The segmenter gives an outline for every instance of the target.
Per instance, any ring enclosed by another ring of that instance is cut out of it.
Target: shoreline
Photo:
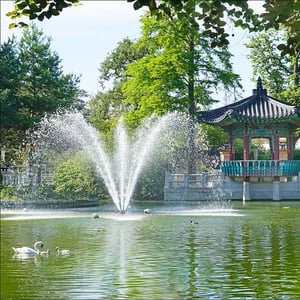
[[[59,208],[57,209],[66,208],[75,208],[94,207],[98,207],[101,200],[97,199],[77,200],[67,200],[63,199],[59,200],[55,200],[51,199],[52,200],[1,200],[0,203],[0,207],[1,209],[5,209],[36,208]]]

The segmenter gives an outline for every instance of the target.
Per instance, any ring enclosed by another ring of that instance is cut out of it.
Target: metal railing
[[[270,176],[284,176],[288,177],[293,176],[297,176],[300,171],[300,161],[292,160],[235,160],[233,161],[223,161],[221,164],[221,169],[225,176],[235,177],[244,176],[257,176],[261,177]]]

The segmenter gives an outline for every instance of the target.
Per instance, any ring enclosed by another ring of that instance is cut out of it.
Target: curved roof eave
[[[261,81],[259,77],[257,88],[252,96],[243,99],[231,104],[209,111],[201,111],[198,115],[198,121],[210,124],[217,124],[223,126],[229,125],[233,123],[233,119],[236,121],[249,122],[266,123],[287,122],[300,123],[300,107],[297,107],[289,103],[268,96],[266,90],[262,88]]]

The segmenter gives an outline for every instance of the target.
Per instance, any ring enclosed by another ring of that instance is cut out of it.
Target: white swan
[[[13,247],[12,248],[15,252],[17,254],[32,255],[36,254],[40,254],[40,249],[36,248],[39,247],[43,247],[43,242],[41,241],[37,241],[34,245],[33,249],[29,247],[24,246],[22,247],[17,248]]]
[[[61,251],[59,247],[56,247],[56,250],[57,254],[62,255],[69,255],[70,254],[70,250],[62,249]]]

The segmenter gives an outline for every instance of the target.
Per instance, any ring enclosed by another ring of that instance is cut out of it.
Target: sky
[[[117,46],[119,42],[126,38],[133,40],[139,37],[140,33],[140,26],[139,19],[145,10],[141,9],[137,11],[133,9],[132,4],[125,1],[103,1],[82,1],[82,5],[65,9],[60,15],[49,19],[45,19],[43,22],[35,21],[38,27],[43,30],[44,34],[52,38],[51,45],[52,50],[57,52],[62,61],[62,65],[64,73],[73,73],[78,76],[81,75],[81,79],[80,88],[86,90],[91,97],[101,90],[98,80],[100,65],[104,60]],[[241,82],[244,89],[240,97],[246,97],[251,95],[256,84],[251,81],[252,75],[252,71],[250,63],[247,57],[248,51],[245,45],[249,36],[248,32],[232,28],[230,28],[230,34],[234,34],[229,49],[234,56],[232,60],[234,71],[241,76]],[[9,36],[16,35],[18,41],[22,34],[22,29],[17,28],[13,29],[8,29],[8,25],[13,21],[4,15],[13,8],[13,1],[9,0],[1,0],[1,43],[6,42]],[[251,5],[255,8],[261,7],[262,1],[250,1]],[[217,95],[218,99],[223,100],[220,104],[224,104],[224,94]],[[29,19],[18,19],[17,22],[22,20],[28,23]]]

